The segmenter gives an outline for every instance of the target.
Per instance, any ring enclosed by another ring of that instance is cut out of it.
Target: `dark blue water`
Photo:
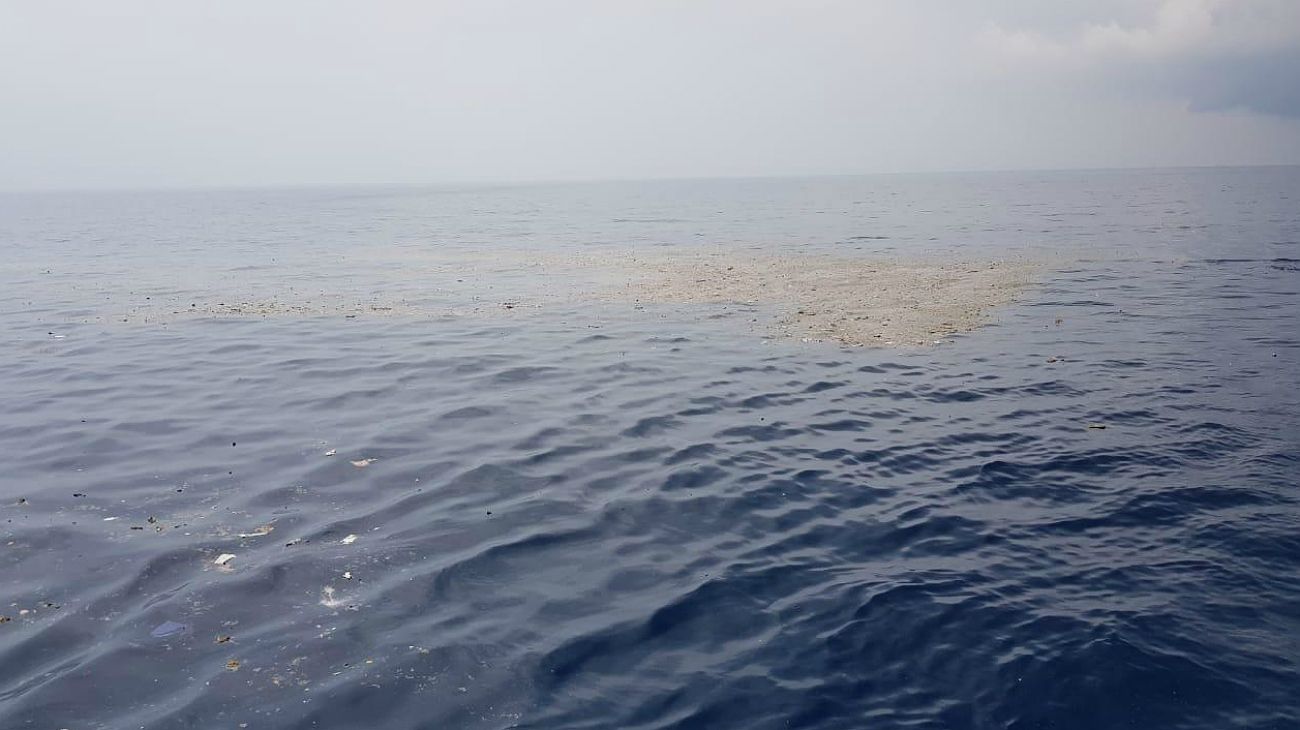
[[[421,188],[15,195],[0,196],[0,616],[0,728],[1298,728],[1300,717],[1300,168],[608,184],[466,189]],[[885,255],[1036,256],[1050,262],[1037,285],[987,327],[941,347],[898,351],[762,339],[716,310],[570,302],[489,317],[453,313],[465,301],[493,302],[552,285],[534,272],[426,270],[425,253],[614,250],[664,245]],[[234,299],[278,302],[266,316],[210,316],[204,312]]]

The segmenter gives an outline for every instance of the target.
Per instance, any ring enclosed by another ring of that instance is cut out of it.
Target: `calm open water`
[[[391,188],[0,195],[0,616],[0,728],[1300,728],[1300,168],[589,184],[490,188]],[[996,315],[994,326],[934,349],[891,351],[763,339],[728,310],[568,304],[481,317],[446,314],[470,301],[489,308],[552,283],[501,271],[430,280],[414,262],[427,252],[620,250],[661,245],[890,255],[1035,256],[1051,260],[1039,287]],[[305,314],[145,321],[140,308],[183,312],[241,297],[303,306]],[[320,304],[402,303],[401,315],[329,313]]]

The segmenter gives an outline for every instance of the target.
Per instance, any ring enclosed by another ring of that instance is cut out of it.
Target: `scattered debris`
[[[8,616],[2,615],[0,615],[0,616],[0,624],[8,623],[9,622],[13,620]]]
[[[375,458],[364,458],[366,459],[355,460],[351,460],[350,463],[355,467],[360,468],[364,468],[378,460]]]
[[[357,535],[353,534],[349,534],[339,542],[344,545],[349,545],[353,543],[357,540]]]
[[[233,554],[225,553],[220,555],[214,560],[214,564],[218,566],[225,566],[237,557]]]

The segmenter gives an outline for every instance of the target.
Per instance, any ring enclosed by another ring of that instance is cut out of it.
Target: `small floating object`
[[[226,668],[230,671],[234,671],[238,670],[240,666],[240,661],[231,659],[226,664]]]
[[[220,555],[214,560],[214,564],[218,566],[225,566],[237,557],[233,554],[226,553]]]
[[[257,527],[249,533],[240,533],[237,537],[244,538],[260,537],[270,534],[273,530],[275,526],[268,524]]]
[[[342,577],[347,580],[352,580],[353,576],[351,572],[349,571],[345,571],[347,572],[343,573]]]
[[[151,631],[151,636],[158,638],[169,638],[183,634],[189,629],[188,625],[168,620],[160,624]]]
[[[366,459],[355,460],[351,460],[350,463],[355,467],[360,468],[364,468],[378,460],[375,458],[364,458]]]
[[[345,604],[345,601],[336,596],[336,590],[331,586],[323,586],[321,594],[320,605],[330,608],[336,608]]]
[[[340,543],[345,545],[349,545],[353,543],[357,540],[357,535],[353,534],[349,534],[340,541]]]
[[[324,453],[324,456],[328,456],[327,457],[336,455],[337,451],[337,449],[330,449]]]
[[[1089,429],[1103,430],[1107,428],[1106,424],[1098,423],[1091,423],[1086,427]]]
[[[215,638],[215,643],[220,644],[230,643],[233,639],[233,637],[229,635],[222,635]]]

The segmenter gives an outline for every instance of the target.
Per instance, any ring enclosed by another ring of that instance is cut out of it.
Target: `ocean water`
[[[0,617],[0,727],[8,728],[1300,728],[1300,167],[467,187],[7,194],[0,197]],[[499,306],[564,284],[512,266],[429,270],[429,254],[627,251],[663,246],[890,256],[1037,257],[1047,262],[1039,283],[982,330],[929,349],[889,350],[772,340],[738,323],[758,315],[741,309],[557,302],[541,308]],[[275,302],[265,316],[213,316],[235,301]]]

